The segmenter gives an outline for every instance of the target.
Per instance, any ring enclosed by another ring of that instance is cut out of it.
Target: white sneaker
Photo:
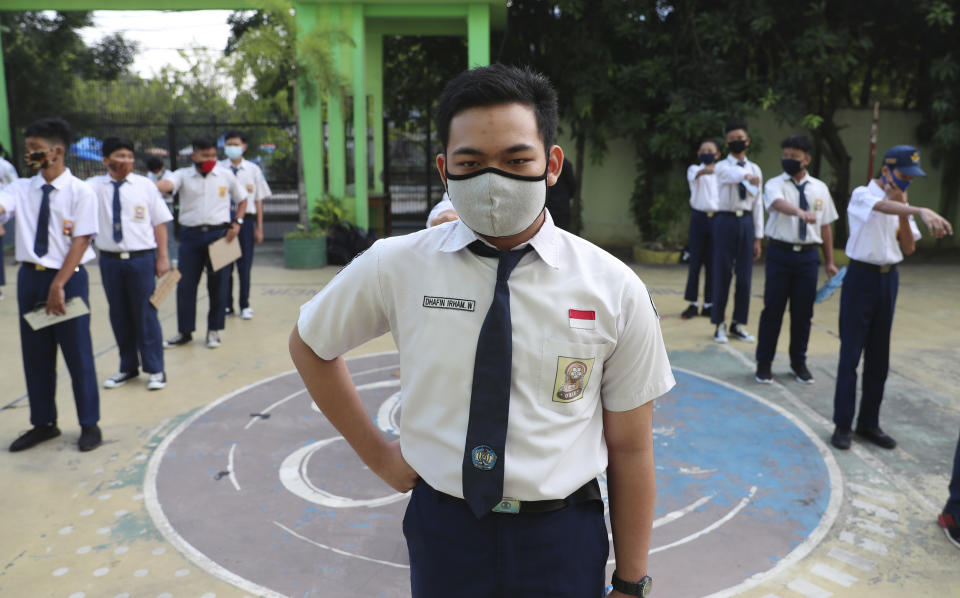
[[[755,342],[755,337],[746,331],[741,324],[735,322],[731,324],[730,335],[735,338],[744,342],[751,343]]]
[[[726,331],[726,323],[722,322],[717,325],[716,331],[713,340],[718,343],[724,344],[728,342],[728,337]]]
[[[149,379],[147,385],[147,390],[158,390],[164,388],[166,384],[166,380],[165,373],[161,372],[159,373],[154,373],[149,375]]]
[[[247,320],[253,319],[253,312],[252,308],[248,307],[247,308],[243,308],[241,312],[241,319],[246,320]]]
[[[220,338],[218,332],[214,330],[207,331],[206,342],[206,346],[211,349],[216,348],[220,346]]]
[[[137,377],[138,373],[126,372],[119,372],[103,382],[103,387],[109,389],[117,388],[124,385],[129,380]]]

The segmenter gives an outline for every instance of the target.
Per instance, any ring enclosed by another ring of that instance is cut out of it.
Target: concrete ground
[[[144,482],[148,461],[168,433],[214,400],[292,369],[285,342],[301,305],[337,273],[335,266],[315,271],[284,270],[279,245],[262,247],[253,274],[254,320],[228,319],[219,350],[208,350],[199,341],[166,353],[167,388],[156,393],[144,390],[145,378],[114,390],[100,391],[104,446],[88,454],[76,451],[78,430],[66,366],[60,361],[58,384],[61,437],[21,454],[0,450],[0,522],[0,596],[187,596],[222,597],[254,595],[249,586],[227,583],[201,560],[182,554],[149,514]],[[834,512],[822,537],[813,538],[804,557],[756,578],[736,595],[754,597],[955,596],[957,549],[947,543],[935,520],[944,501],[960,422],[960,369],[955,366],[960,344],[956,299],[960,294],[960,266],[908,263],[902,269],[891,361],[892,368],[880,421],[901,444],[894,452],[859,443],[848,453],[830,450],[839,469]],[[683,266],[635,266],[656,300],[673,365],[709,377],[780,407],[826,443],[832,430],[832,396],[839,342],[837,335],[838,294],[816,308],[808,359],[817,384],[802,387],[789,376],[784,333],[774,368],[775,384],[766,386],[753,382],[753,346],[733,341],[728,346],[715,345],[707,318],[682,321]],[[29,426],[17,327],[14,266],[7,264],[6,298],[0,302],[0,439],[4,447]],[[93,339],[98,378],[102,380],[116,372],[117,356],[97,266],[90,268]],[[755,334],[762,303],[763,268],[755,267],[749,330]],[[690,575],[710,575],[714,554],[690,556]],[[354,356],[393,351],[393,342],[386,336],[355,350]],[[175,332],[174,300],[170,297],[160,310],[165,337]],[[747,545],[763,540],[745,533],[735,540]],[[655,596],[674,596],[668,586],[655,586]],[[198,313],[206,313],[206,300],[202,293]],[[251,543],[251,559],[259,550]]]

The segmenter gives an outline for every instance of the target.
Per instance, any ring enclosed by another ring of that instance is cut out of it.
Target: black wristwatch
[[[628,582],[618,577],[616,571],[613,572],[611,584],[614,590],[630,596],[637,596],[643,598],[648,598],[652,589],[652,578],[646,575],[637,582]]]

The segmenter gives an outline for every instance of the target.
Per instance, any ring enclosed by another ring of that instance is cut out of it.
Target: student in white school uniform
[[[242,157],[248,148],[246,135],[239,131],[228,131],[224,137],[226,159],[220,162],[220,166],[227,168],[235,175],[244,194],[243,198],[246,202],[246,210],[244,215],[238,215],[237,221],[242,225],[238,236],[241,246],[242,256],[235,264],[239,280],[239,306],[241,318],[245,320],[253,319],[253,310],[249,302],[251,279],[251,272],[254,255],[254,246],[263,242],[263,219],[264,213],[263,202],[270,197],[271,192],[259,166]],[[233,277],[234,263],[227,266],[227,282],[226,315],[233,315]],[[233,197],[231,202],[238,204],[238,198]]]
[[[556,95],[546,78],[529,70],[495,65],[468,70],[449,82],[438,103],[437,126],[444,149],[436,163],[460,219],[408,235],[381,240],[353,260],[326,288],[304,306],[290,340],[290,352],[312,398],[375,474],[400,492],[413,491],[404,522],[414,598],[456,595],[464,598],[528,596],[579,598],[603,595],[609,544],[596,476],[606,471],[616,565],[613,597],[647,596],[652,582],[646,570],[655,495],[651,402],[674,386],[656,311],[645,286],[631,269],[590,243],[557,228],[545,207],[546,189],[560,177],[563,150],[554,143],[557,119]],[[400,350],[403,416],[399,443],[389,443],[370,421],[341,357],[347,350],[391,330]]]
[[[212,139],[199,137],[192,141],[194,166],[178,169],[156,184],[161,192],[180,193],[180,241],[178,249],[178,266],[182,276],[177,287],[177,316],[178,334],[164,341],[164,347],[180,346],[191,341],[196,322],[197,289],[202,275],[206,270],[209,307],[207,318],[206,346],[212,349],[220,346],[219,330],[224,329],[227,267],[214,272],[210,263],[208,249],[211,243],[225,237],[228,242],[235,242],[241,226],[238,221],[245,213],[246,199],[240,201],[235,212],[231,212],[230,197],[243,197],[243,192],[230,170],[217,165],[217,147]]]
[[[0,146],[0,191],[19,177],[13,165],[2,156],[6,153],[1,143]],[[0,223],[0,300],[4,299],[3,288],[5,284],[5,269],[3,249],[3,243],[5,232],[3,225]]]
[[[99,426],[99,398],[90,331],[90,314],[84,315],[34,331],[22,316],[42,305],[46,314],[65,314],[67,300],[78,297],[89,307],[88,276],[84,264],[96,257],[89,243],[98,231],[97,201],[92,189],[67,169],[63,160],[73,137],[69,125],[60,118],[46,118],[31,123],[25,130],[26,162],[29,167],[39,171],[35,176],[18,180],[0,191],[0,223],[16,216],[16,258],[20,265],[17,282],[17,295],[22,356],[33,428],[15,440],[10,447],[11,452],[22,451],[59,435],[55,397],[58,345],[69,370],[81,431],[77,447],[82,451],[92,450],[103,442]]]
[[[684,298],[691,304],[681,314],[681,319],[689,319],[698,315],[710,317],[712,306],[713,267],[712,262],[712,220],[718,208],[718,194],[714,163],[720,158],[719,143],[710,137],[702,140],[698,150],[699,163],[689,166],[687,170],[687,178],[690,191],[690,201],[691,213],[688,239],[689,263],[687,281]],[[701,268],[705,271],[704,280],[704,301],[702,309],[698,313],[698,293]]]
[[[830,442],[837,448],[845,451],[851,446],[856,405],[857,367],[863,354],[860,410],[857,419],[856,434],[861,438],[886,449],[896,448],[896,441],[879,427],[879,412],[889,367],[890,338],[899,282],[898,263],[914,252],[920,233],[913,216],[920,216],[932,234],[939,238],[953,233],[950,223],[931,209],[910,206],[906,190],[915,177],[927,176],[921,167],[919,151],[913,146],[897,145],[886,151],[879,177],[853,191],[847,209],[850,234],[846,247],[850,263],[842,284],[839,326],[841,343],[835,391],[833,420],[836,426]]]
[[[170,171],[166,167],[162,157],[155,155],[146,156],[145,163],[147,170],[146,177],[154,184],[163,179]],[[167,240],[168,254],[172,267],[177,267],[176,240],[175,230],[176,228],[176,218],[167,223]],[[172,215],[175,211],[173,193],[161,193],[167,207]]]
[[[768,239],[763,310],[760,317],[756,355],[757,368],[755,378],[759,383],[773,383],[772,366],[786,304],[790,303],[790,337],[789,354],[791,370],[798,382],[812,384],[814,379],[805,363],[820,263],[818,248],[822,246],[827,276],[831,277],[838,272],[833,257],[833,238],[831,224],[838,216],[828,188],[825,183],[809,175],[806,170],[811,160],[813,141],[807,135],[793,135],[782,141],[782,173],[767,182],[764,188],[764,203],[768,213],[766,232]]]
[[[167,381],[164,368],[161,328],[156,309],[148,300],[155,290],[155,277],[163,276],[170,268],[167,252],[167,223],[173,218],[155,184],[146,177],[132,173],[135,156],[131,140],[111,137],[103,140],[103,161],[110,174],[93,177],[87,180],[99,199],[99,233],[94,242],[99,252],[101,276],[109,307],[110,320],[120,356],[119,371],[102,384],[106,389],[116,388],[137,377],[141,367],[148,375],[147,390],[163,389]]]

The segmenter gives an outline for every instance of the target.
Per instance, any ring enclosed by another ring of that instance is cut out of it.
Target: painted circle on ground
[[[410,596],[409,569],[401,525],[408,496],[396,493],[368,470],[334,428],[315,408],[295,371],[248,386],[188,415],[158,446],[148,464],[144,493],[148,510],[161,533],[199,567],[248,592],[266,596]],[[654,431],[658,493],[649,567],[659,588],[672,596],[733,596],[802,557],[820,541],[834,520],[841,496],[839,470],[829,450],[804,424],[782,408],[722,382],[687,371],[675,370],[678,386],[655,404]],[[395,352],[353,358],[347,364],[367,410],[385,435],[395,439],[401,417],[399,358]],[[606,479],[599,479],[606,500]]]

